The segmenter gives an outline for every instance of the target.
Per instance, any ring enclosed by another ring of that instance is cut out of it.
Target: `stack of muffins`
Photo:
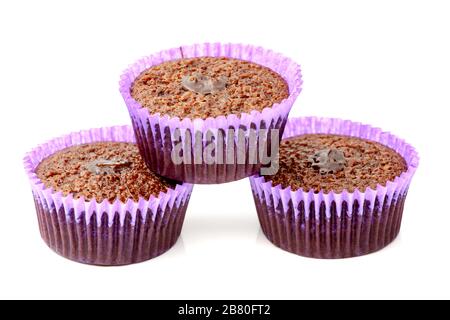
[[[342,258],[359,256],[379,250],[394,240],[400,229],[404,203],[410,182],[418,164],[418,156],[413,147],[393,135],[360,123],[326,118],[288,118],[289,113],[301,90],[302,82],[299,64],[277,53],[257,47],[231,44],[205,44],[177,48],[161,52],[145,58],[132,65],[121,77],[120,90],[130,113],[132,126],[102,128],[75,133],[47,142],[28,153],[25,158],[25,169],[30,179],[42,238],[51,248],[64,257],[83,263],[99,265],[124,265],[148,260],[164,253],[174,245],[180,235],[193,184],[215,184],[229,182],[249,177],[262,230],[269,240],[282,249],[304,256],[319,258]]]

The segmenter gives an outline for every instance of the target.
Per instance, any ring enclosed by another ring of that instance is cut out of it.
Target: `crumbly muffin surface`
[[[272,180],[274,186],[280,184],[285,188],[290,186],[294,191],[298,189],[329,192],[333,191],[338,193],[347,190],[351,192],[356,190],[365,191],[367,187],[376,188],[377,184],[386,185],[387,181],[392,181],[408,169],[406,161],[395,151],[379,143],[358,138],[338,135],[318,134],[309,134],[283,140],[280,146],[280,170],[276,175],[266,177],[266,180]]]
[[[70,147],[60,151],[43,160],[36,169],[36,174],[46,187],[51,187],[57,191],[62,191],[64,195],[73,194],[76,199],[82,196],[89,200],[94,198],[100,202],[107,199],[111,202],[118,198],[124,202],[129,199],[138,200],[140,195],[147,200],[151,195],[158,196],[160,192],[165,192],[169,188],[174,188],[176,183],[157,176],[148,170],[143,161],[135,144],[118,142],[101,142]]]
[[[232,114],[240,115],[254,110],[261,111],[267,107],[272,107],[275,103],[279,103],[289,97],[289,89],[285,80],[278,74],[270,69],[257,64],[241,60],[222,57],[202,57],[196,58],[182,59],[163,63],[144,71],[135,81],[131,89],[131,96],[144,107],[148,108],[152,114],[157,113],[173,117],[186,118],[200,118],[205,119],[209,117],[226,116]]]

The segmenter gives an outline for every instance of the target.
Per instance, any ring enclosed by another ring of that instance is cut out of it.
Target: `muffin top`
[[[112,202],[118,198],[124,202],[131,198],[137,202],[140,196],[147,200],[151,195],[158,196],[160,192],[165,192],[169,188],[175,188],[175,183],[157,176],[148,170],[143,161],[135,144],[122,142],[100,142],[69,147],[60,151],[43,160],[36,169],[36,174],[46,187],[50,187],[57,191],[62,191],[64,195],[73,194],[76,199],[82,196],[89,200],[94,199],[100,202],[106,199]]]
[[[139,103],[153,114],[158,113],[172,117],[187,118],[198,118],[205,119],[209,117],[226,116],[232,114],[239,115],[243,113],[248,113],[253,110],[261,111],[267,107],[272,107],[275,103],[279,103],[289,96],[288,84],[280,75],[268,68],[251,62],[223,57],[202,57],[196,58],[183,59],[162,63],[143,72],[134,82],[131,89],[131,96]]]
[[[276,175],[267,177],[268,180],[272,180],[274,186],[281,184],[283,188],[291,187],[293,191],[300,189],[307,191],[313,190],[317,193],[321,191],[341,193],[344,189],[352,193],[356,189],[364,191],[369,187],[375,189],[378,184],[385,186],[388,181],[392,181],[408,169],[406,162],[395,150],[376,142],[348,136],[325,134],[307,134],[283,140],[280,146],[280,169]]]

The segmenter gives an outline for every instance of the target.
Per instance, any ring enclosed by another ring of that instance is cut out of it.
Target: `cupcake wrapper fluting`
[[[250,150],[258,150],[257,143],[267,147],[271,145],[272,129],[279,130],[278,141],[281,138],[288,115],[294,102],[300,93],[302,84],[300,66],[293,61],[277,53],[258,47],[235,44],[220,44],[216,43],[180,47],[161,52],[142,59],[125,71],[121,78],[120,85],[120,90],[129,111],[141,153],[148,167],[153,171],[163,176],[188,183],[213,184],[235,181],[258,173],[262,165],[261,160],[254,161],[249,158]],[[249,113],[244,113],[239,116],[231,115],[205,119],[194,119],[163,116],[159,114],[150,114],[149,110],[143,107],[131,97],[131,88],[135,80],[142,72],[151,67],[169,61],[184,58],[203,57],[229,57],[253,62],[267,67],[278,73],[285,79],[289,86],[290,93],[289,97],[280,103],[265,109],[261,112],[255,110]],[[244,148],[245,160],[238,163],[229,161],[225,162],[204,160],[204,151],[210,143],[215,143],[216,154],[223,154],[228,150],[233,149],[235,155]],[[183,156],[189,155],[189,161],[184,161],[180,164],[172,161],[172,150],[181,142]],[[250,129],[258,133],[264,132],[262,139],[256,142],[249,138]],[[193,147],[200,144],[194,152]],[[242,135],[236,135],[239,129]]]
[[[407,161],[408,169],[393,181],[387,182],[386,186],[378,185],[376,189],[368,188],[364,191],[357,190],[350,192],[345,190],[341,193],[328,193],[299,190],[293,191],[289,188],[283,189],[280,185],[274,186],[272,182],[259,175],[251,176],[250,181],[260,222],[263,232],[272,243],[285,250],[303,256],[317,258],[346,258],[368,254],[379,250],[391,243],[399,233],[405,200],[411,180],[418,166],[419,158],[415,149],[404,141],[380,129],[358,123],[336,119],[318,118],[292,118],[287,122],[284,138],[316,133],[345,135],[358,137],[379,142],[397,151]]]
[[[110,266],[131,264],[147,260],[162,254],[171,248],[176,242],[181,232],[185,214],[193,186],[189,184],[177,185],[175,189],[170,189],[165,193],[160,193],[158,197],[152,196],[148,199],[141,198],[137,201],[128,200],[125,204],[118,199],[112,203],[106,200],[100,203],[93,200],[88,201],[81,197],[76,199],[71,195],[65,196],[61,193],[45,187],[41,180],[35,175],[35,170],[42,160],[58,151],[71,146],[88,143],[106,141],[135,142],[133,131],[130,126],[121,126],[108,128],[94,129],[72,134],[52,140],[36,148],[27,154],[24,160],[25,169],[28,175],[31,185],[37,212],[39,226],[42,237],[49,247],[64,257],[81,263]]]

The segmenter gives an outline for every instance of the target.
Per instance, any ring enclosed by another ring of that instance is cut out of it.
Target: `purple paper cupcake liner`
[[[24,159],[24,166],[30,181],[34,198],[41,235],[48,246],[59,254],[67,258],[81,263],[110,266],[136,263],[151,259],[164,253],[174,245],[179,237],[193,186],[189,184],[179,185],[156,197],[152,196],[148,199],[141,198],[137,201],[129,200],[125,202],[117,200],[112,203],[107,200],[100,202],[94,200],[87,200],[83,197],[76,199],[70,194],[66,196],[45,186],[35,173],[36,168],[42,160],[58,151],[71,146],[88,143],[107,141],[114,142],[135,142],[134,132],[130,126],[118,126],[107,128],[93,129],[67,135],[50,141],[41,145],[28,153]]]
[[[252,161],[249,156],[249,150],[258,150],[258,143],[268,146],[271,145],[272,130],[279,130],[278,140],[281,138],[288,115],[296,99],[300,93],[302,83],[300,66],[293,61],[275,52],[258,47],[238,44],[207,44],[185,46],[163,51],[140,60],[126,70],[121,77],[120,86],[120,91],[128,108],[132,121],[140,151],[148,167],[153,171],[163,176],[180,181],[203,184],[216,184],[239,180],[259,172],[262,165],[260,161]],[[245,60],[265,66],[280,74],[288,84],[290,93],[289,97],[280,103],[265,109],[261,112],[255,110],[249,113],[243,113],[239,116],[231,115],[205,119],[194,119],[163,116],[158,113],[152,114],[131,97],[131,88],[136,78],[144,71],[153,66],[169,61],[184,58],[203,57],[201,56],[220,57],[227,57]],[[215,143],[217,150],[221,150],[222,154],[228,150],[227,145],[232,144],[228,148],[233,149],[235,154],[244,147],[246,158],[240,163],[221,163],[217,161],[213,163],[204,159],[203,152],[210,143]],[[190,163],[176,163],[172,160],[171,153],[177,143],[182,143],[182,155],[192,155]],[[259,133],[265,128],[261,141],[255,142],[249,138],[250,129]],[[193,157],[197,153],[192,149],[196,142],[200,141],[200,151],[195,162]],[[237,137],[231,133],[238,132],[239,128],[243,134]],[[186,140],[192,141],[186,145]]]
[[[399,233],[405,200],[410,183],[419,163],[418,154],[412,146],[391,134],[380,129],[354,122],[337,119],[307,117],[290,119],[287,123],[283,139],[305,134],[334,134],[358,137],[378,142],[397,151],[407,161],[408,169],[393,181],[387,182],[386,186],[378,185],[376,189],[356,190],[352,192],[345,190],[341,193],[330,192],[326,193],[299,189],[293,192],[290,187],[284,189],[279,185],[272,186],[272,182],[259,175],[251,176],[250,181],[259,219],[263,232],[272,243],[285,250],[305,257],[333,259],[359,256],[378,251],[393,241]]]

